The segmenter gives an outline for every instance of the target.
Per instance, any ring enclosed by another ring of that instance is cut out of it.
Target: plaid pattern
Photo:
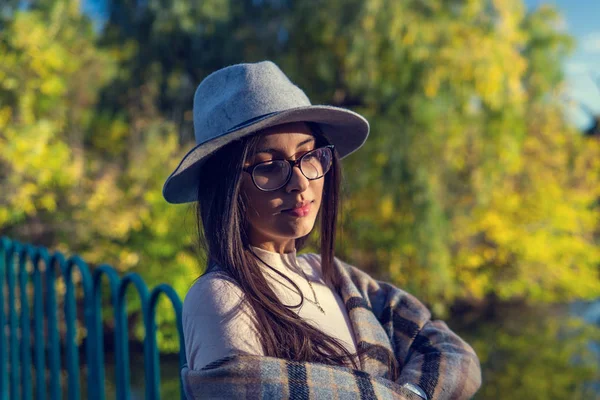
[[[481,372],[478,358],[472,348],[449,329],[443,321],[430,321],[431,315],[424,305],[411,295],[387,283],[378,281],[356,268],[336,260],[336,266],[342,278],[340,294],[347,308],[358,346],[370,350],[360,358],[360,370],[308,362],[296,362],[270,357],[237,354],[215,361],[198,371],[190,370],[185,365],[182,374],[186,396],[190,399],[230,399],[234,398],[267,399],[281,398],[304,399],[392,399],[419,400],[419,396],[401,386],[408,381],[422,388],[430,399],[449,400],[467,399],[474,395],[481,383]],[[401,374],[396,383],[390,380],[391,375],[387,365],[391,356],[400,364]]]

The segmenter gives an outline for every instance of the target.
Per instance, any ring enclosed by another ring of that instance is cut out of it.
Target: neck
[[[269,251],[263,248],[252,245],[251,244],[250,249],[256,257],[260,260],[259,264],[261,268],[265,267],[263,263],[285,274],[289,273],[291,271],[301,274],[296,256],[296,250],[292,248],[292,251],[282,253]]]
[[[280,254],[291,253],[295,251],[295,239],[290,239],[283,241],[263,240],[251,239],[250,244],[255,247],[271,252]]]

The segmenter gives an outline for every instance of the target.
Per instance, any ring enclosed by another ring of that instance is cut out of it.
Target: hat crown
[[[344,157],[362,146],[369,133],[369,124],[365,118],[347,109],[326,105],[311,105],[310,101],[303,91],[291,82],[278,66],[268,60],[258,63],[233,65],[214,72],[206,77],[197,88],[194,98],[193,114],[195,136],[197,145],[186,154],[175,169],[167,179],[163,187],[163,196],[170,203],[183,203],[197,201],[199,192],[203,187],[204,177],[202,167],[205,160],[217,150],[232,142],[272,126],[296,122],[312,122],[318,124],[325,139],[334,145],[340,157]]]
[[[198,87],[195,93],[193,110],[194,118],[194,128],[196,143],[201,144],[224,134],[234,128],[238,128],[248,122],[273,113],[299,107],[310,106],[310,101],[303,91],[291,82],[287,76],[273,62],[265,61],[257,63],[249,63],[233,65],[217,71],[207,76]]]

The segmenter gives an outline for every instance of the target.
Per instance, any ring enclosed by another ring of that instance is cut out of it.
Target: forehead
[[[300,144],[314,138],[314,137],[308,125],[302,121],[294,123],[279,125],[268,128],[261,132],[256,147],[257,150],[264,149],[272,149],[276,150],[295,149]]]

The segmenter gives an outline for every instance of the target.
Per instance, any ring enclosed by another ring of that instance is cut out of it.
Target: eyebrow
[[[278,150],[271,148],[265,148],[261,149],[257,149],[253,154],[266,153],[274,154],[278,154],[282,153]],[[315,142],[315,138],[309,138],[299,143],[296,148],[297,149],[306,144],[310,143]]]

